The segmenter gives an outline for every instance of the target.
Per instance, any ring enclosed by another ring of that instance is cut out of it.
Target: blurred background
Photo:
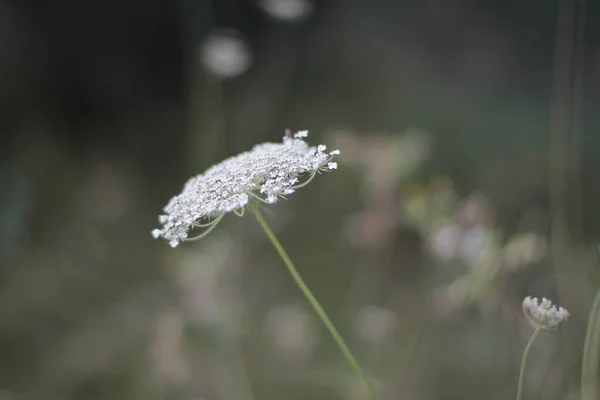
[[[521,353],[532,331],[520,309],[525,295],[546,296],[570,310],[571,317],[559,332],[543,332],[533,349],[525,389],[528,399],[576,399],[587,316],[598,286],[600,119],[595,109],[600,99],[600,3],[594,1],[344,0],[95,0],[83,1],[0,0],[0,399],[131,400],[369,399],[368,395],[308,305],[251,215],[227,218],[208,238],[173,249],[150,235],[164,204],[181,190],[185,181],[213,164],[264,141],[280,141],[285,129],[310,130],[309,142],[340,149],[339,167],[270,209],[268,219],[293,260],[386,399],[514,399]]]

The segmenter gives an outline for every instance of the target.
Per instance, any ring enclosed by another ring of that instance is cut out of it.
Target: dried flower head
[[[567,310],[562,307],[557,307],[548,299],[542,297],[541,304],[536,297],[532,298],[529,296],[524,299],[522,306],[524,314],[534,327],[547,330],[555,329],[560,323],[568,318],[569,314]]]
[[[233,211],[240,215],[252,199],[271,204],[309,183],[318,172],[337,169],[337,163],[332,159],[339,154],[339,150],[325,152],[327,146],[310,147],[303,139],[308,136],[308,131],[300,131],[292,135],[284,135],[282,143],[265,143],[255,146],[252,150],[239,154],[211,167],[207,171],[188,180],[181,194],[172,198],[164,209],[165,214],[159,216],[159,221],[162,225],[162,229],[154,229],[151,234],[156,238],[162,237],[168,240],[173,248],[182,241],[198,239],[209,233],[226,213]],[[202,235],[188,239],[188,232],[195,227],[208,228]],[[311,174],[304,183],[299,183],[299,178],[305,174]]]

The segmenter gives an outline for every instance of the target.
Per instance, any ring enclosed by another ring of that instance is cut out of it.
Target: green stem
[[[581,400],[596,400],[598,397],[598,368],[600,356],[600,291],[598,291],[589,314],[584,346],[581,379]]]
[[[328,330],[339,347],[341,351],[355,372],[366,385],[373,399],[378,400],[382,400],[374,386],[358,363],[340,334],[337,330],[320,304],[310,290],[300,275],[281,244],[272,231],[255,203],[251,203],[250,206],[258,221],[282,259],[296,283],[312,306]]]
[[[541,329],[537,327],[531,337],[523,353],[520,371],[519,378],[518,388],[516,400],[521,400],[522,396],[523,386],[525,375],[526,366],[529,354],[531,348],[533,343],[538,335]]]

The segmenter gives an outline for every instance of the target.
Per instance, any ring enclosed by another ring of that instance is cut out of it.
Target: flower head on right
[[[544,298],[540,302],[537,297],[533,297],[527,296],[524,300],[522,305],[524,314],[534,327],[545,330],[552,330],[556,329],[558,325],[569,317],[569,312],[562,307],[557,307],[553,305],[551,300]]]

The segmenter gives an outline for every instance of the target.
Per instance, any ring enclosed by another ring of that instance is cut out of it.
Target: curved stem
[[[305,181],[297,185],[293,186],[292,186],[289,188],[295,190],[304,187],[310,183],[314,178],[317,173],[318,172],[313,172],[309,178]]]
[[[255,193],[254,192],[250,192],[250,195],[256,200],[261,202],[265,204],[271,205],[273,203],[270,203],[265,200]]]
[[[529,353],[533,343],[540,331],[540,327],[537,327],[531,337],[523,353],[520,371],[519,378],[517,395],[516,400],[521,400],[522,398],[523,385],[525,376],[525,371]]]
[[[358,363],[340,334],[337,330],[320,304],[310,290],[302,278],[282,246],[272,231],[255,203],[251,203],[250,207],[255,215],[258,221],[282,259],[291,275],[332,336],[347,360],[356,373],[366,385],[373,399],[378,400],[382,400],[374,386]]]
[[[207,228],[212,226],[217,223],[218,223],[218,216],[217,219],[215,219],[209,222],[202,224],[194,224],[194,228]]]
[[[224,216],[226,214],[222,214],[219,216],[209,225],[210,227],[207,229],[201,234],[195,237],[187,238],[183,240],[187,241],[195,241],[203,238],[207,236],[218,224]]]

